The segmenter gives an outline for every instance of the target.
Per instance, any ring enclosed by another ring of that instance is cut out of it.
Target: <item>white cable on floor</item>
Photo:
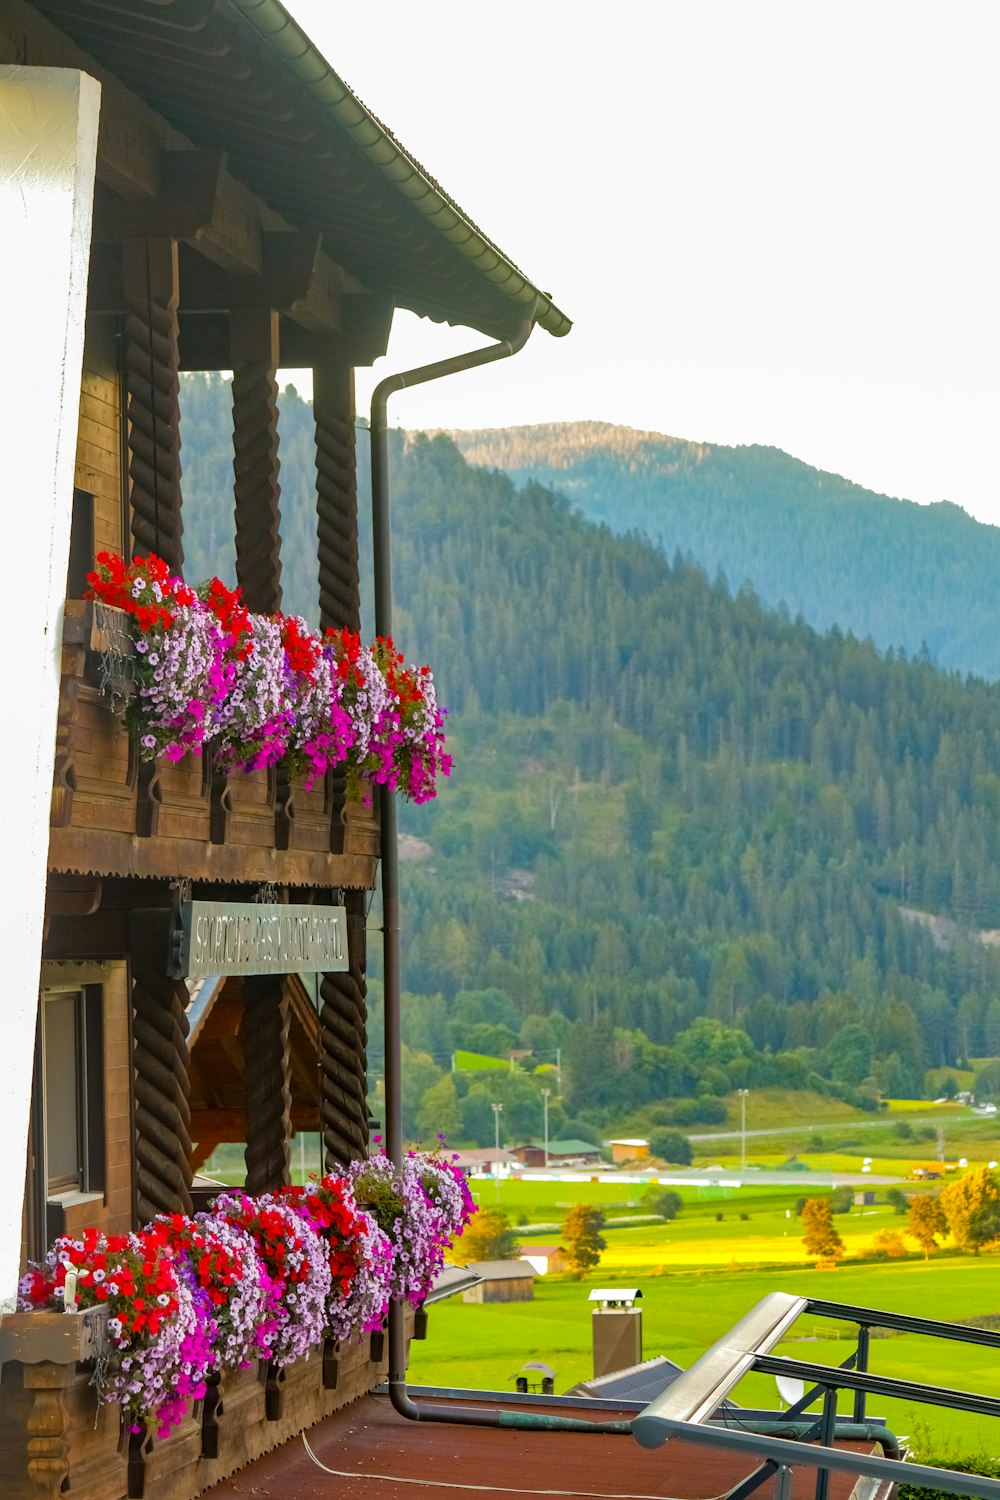
[[[493,1483],[486,1485],[454,1482],[384,1474],[337,1470],[329,1467],[318,1459],[303,1432],[302,1441],[306,1452],[314,1464],[324,1472],[334,1477],[358,1480],[379,1480],[392,1483],[451,1490],[468,1491],[480,1494],[501,1494],[530,1496],[565,1497],[569,1500],[619,1500],[670,1500],[670,1497],[624,1492],[600,1492],[576,1490],[520,1488],[499,1486]],[[726,1500],[728,1491],[716,1496],[704,1500]]]

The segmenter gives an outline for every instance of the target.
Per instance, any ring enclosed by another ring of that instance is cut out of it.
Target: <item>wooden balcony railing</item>
[[[342,782],[334,772],[308,790],[278,769],[226,775],[213,767],[207,754],[177,762],[139,762],[135,744],[111,704],[134,690],[128,676],[131,653],[124,613],[90,601],[72,600],[65,605],[62,670],[50,828],[49,869],[97,874],[330,887],[369,888],[374,884],[379,848],[378,818],[373,809],[345,803]]]

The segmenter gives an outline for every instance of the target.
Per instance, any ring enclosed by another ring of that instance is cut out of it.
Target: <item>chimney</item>
[[[595,1304],[592,1314],[593,1354],[593,1376],[597,1378],[642,1363],[642,1309],[634,1304],[642,1297],[641,1289],[594,1289],[589,1294],[588,1300]]]

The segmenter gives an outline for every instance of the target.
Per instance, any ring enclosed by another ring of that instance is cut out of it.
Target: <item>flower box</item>
[[[336,1386],[325,1386],[322,1345],[284,1369],[280,1415],[268,1419],[266,1411],[267,1364],[261,1362],[245,1370],[223,1373],[207,1433],[206,1413],[213,1404],[211,1398],[191,1403],[183,1420],[164,1438],[124,1429],[117,1405],[99,1403],[93,1383],[92,1339],[81,1338],[82,1324],[103,1319],[103,1312],[69,1315],[41,1311],[14,1315],[1,1326],[0,1349],[4,1362],[0,1411],[0,1491],[6,1500],[63,1500],[67,1496],[103,1500],[188,1500],[375,1387],[385,1376],[385,1365],[371,1362],[368,1337],[337,1349]],[[57,1358],[31,1358],[50,1353]]]
[[[345,768],[352,801],[376,784],[420,803],[435,795],[437,776],[449,774],[452,760],[444,751],[444,710],[439,708],[430,667],[409,667],[389,636],[366,645],[349,629],[314,632],[302,617],[250,613],[236,591],[215,579],[193,588],[171,573],[166,561],[152,555],[126,560],[103,551],[88,578],[89,595],[108,618],[127,616],[122,640],[131,645],[132,692],[118,697],[144,762],[179,759],[208,746],[216,765],[239,774],[281,765],[286,777],[300,769],[321,780],[331,769]],[[289,848],[289,820],[281,815],[286,795],[275,796],[273,782],[271,804],[278,807],[278,848]]]
[[[161,1213],[139,1230],[113,1235],[95,1227],[56,1237],[41,1264],[30,1263],[18,1286],[19,1315],[0,1326],[0,1361],[5,1389],[0,1421],[0,1472],[5,1500],[54,1500],[65,1492],[90,1500],[185,1500],[372,1388],[384,1374],[384,1319],[393,1296],[406,1301],[407,1337],[451,1237],[466,1225],[475,1208],[463,1176],[439,1148],[431,1154],[410,1150],[398,1166],[382,1155],[351,1163],[343,1177],[332,1174],[256,1197],[228,1188],[198,1217]],[[371,1212],[358,1208],[354,1182],[367,1194]]]

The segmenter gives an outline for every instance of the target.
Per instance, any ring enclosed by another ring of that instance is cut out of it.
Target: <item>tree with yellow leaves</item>
[[[807,1200],[803,1207],[802,1218],[805,1229],[803,1243],[808,1254],[819,1259],[836,1259],[844,1255],[844,1246],[840,1235],[833,1223],[830,1198],[816,1198]]]
[[[905,1257],[908,1253],[901,1235],[893,1230],[881,1230],[873,1238],[872,1249],[874,1254],[882,1258],[892,1259]]]
[[[932,1194],[924,1194],[913,1198],[908,1210],[907,1232],[918,1242],[924,1253],[925,1260],[929,1258],[930,1253],[937,1248],[937,1237],[946,1235],[948,1228],[948,1223],[938,1198]]]
[[[971,1250],[977,1256],[981,1248],[1000,1239],[1000,1182],[993,1171],[985,1167],[966,1172],[959,1180],[947,1185],[940,1194],[940,1204],[956,1243],[964,1250]]]

